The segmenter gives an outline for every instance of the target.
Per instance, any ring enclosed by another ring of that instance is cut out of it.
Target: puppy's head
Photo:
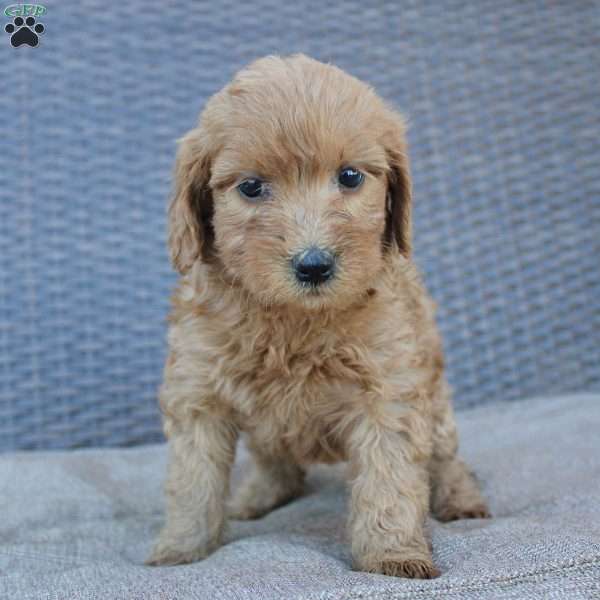
[[[401,117],[384,104],[369,86],[335,68],[300,55],[289,58],[267,57],[242,70],[229,85],[210,99],[197,127],[182,138],[176,165],[176,189],[169,211],[170,229],[169,242],[173,263],[180,272],[185,273],[198,261],[210,262],[222,269],[224,278],[237,282],[258,300],[266,304],[291,304],[313,309],[348,305],[368,292],[390,255],[409,257],[411,250],[411,189],[406,152],[404,124]]]

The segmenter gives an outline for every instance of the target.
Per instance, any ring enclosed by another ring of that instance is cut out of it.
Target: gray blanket
[[[7,454],[0,457],[0,599],[107,599],[313,599],[494,598],[600,598],[600,397],[593,394],[486,406],[458,414],[464,454],[480,478],[495,518],[442,524],[431,521],[435,561],[444,574],[434,581],[410,581],[352,571],[345,533],[346,499],[342,467],[316,468],[310,475],[307,495],[255,522],[231,522],[224,546],[205,561],[188,566],[153,568],[142,565],[163,517],[161,486],[165,470],[165,446],[156,446],[131,449]],[[235,484],[247,467],[247,454],[241,449],[234,476]]]

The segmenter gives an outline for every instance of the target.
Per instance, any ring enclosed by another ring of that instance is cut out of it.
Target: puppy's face
[[[410,253],[410,190],[402,123],[367,86],[337,69],[298,55],[289,59],[265,58],[238,74],[232,83],[209,101],[199,126],[184,138],[178,158],[175,197],[171,207],[171,247],[175,264],[184,273],[197,260],[213,261],[222,267],[226,279],[237,281],[263,304],[290,304],[312,309],[347,305],[367,294],[390,252],[399,251],[406,256]]]

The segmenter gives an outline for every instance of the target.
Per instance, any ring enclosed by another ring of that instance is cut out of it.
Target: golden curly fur
[[[197,127],[182,138],[176,164],[176,188],[169,212],[171,260],[183,276],[175,294],[169,334],[169,353],[160,399],[170,451],[167,491],[167,520],[148,564],[176,564],[202,559],[219,545],[227,513],[228,480],[239,433],[245,432],[256,464],[254,470],[228,508],[234,518],[255,518],[301,494],[305,469],[310,463],[348,460],[350,475],[349,533],[355,568],[390,575],[427,578],[437,575],[423,526],[429,510],[442,521],[489,514],[473,477],[457,456],[457,436],[443,365],[441,343],[434,323],[434,309],[411,258],[411,190],[403,120],[371,88],[335,67],[298,55],[287,58],[267,57],[248,66],[208,102]],[[315,288],[298,283],[289,259],[309,246],[328,247],[336,256],[335,278]],[[269,196],[256,202],[243,197],[237,186],[248,176],[268,181]],[[366,175],[358,190],[343,189],[336,180],[340,168],[350,165]]]

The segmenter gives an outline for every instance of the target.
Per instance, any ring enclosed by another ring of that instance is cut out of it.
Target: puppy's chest
[[[257,443],[271,447],[272,451],[285,450],[292,453],[299,463],[334,462],[344,457],[344,450],[340,443],[339,422],[350,412],[359,400],[364,383],[362,373],[366,370],[359,357],[367,352],[357,341],[337,337],[322,331],[322,335],[307,336],[300,345],[274,338],[265,338],[263,345],[256,344],[247,355],[238,354],[236,358],[237,374],[233,374],[235,392],[231,399],[239,427],[249,433]],[[243,371],[239,372],[240,364],[244,365]]]
[[[230,362],[236,366],[234,376],[251,395],[249,402],[251,409],[270,408],[284,404],[304,405],[314,410],[321,406],[328,406],[339,403],[353,388],[358,392],[361,367],[361,361],[357,355],[366,355],[367,351],[362,348],[357,352],[356,346],[338,339],[324,339],[322,342],[315,340],[300,347],[276,340],[266,340],[264,344],[257,344],[245,353],[242,349]]]

